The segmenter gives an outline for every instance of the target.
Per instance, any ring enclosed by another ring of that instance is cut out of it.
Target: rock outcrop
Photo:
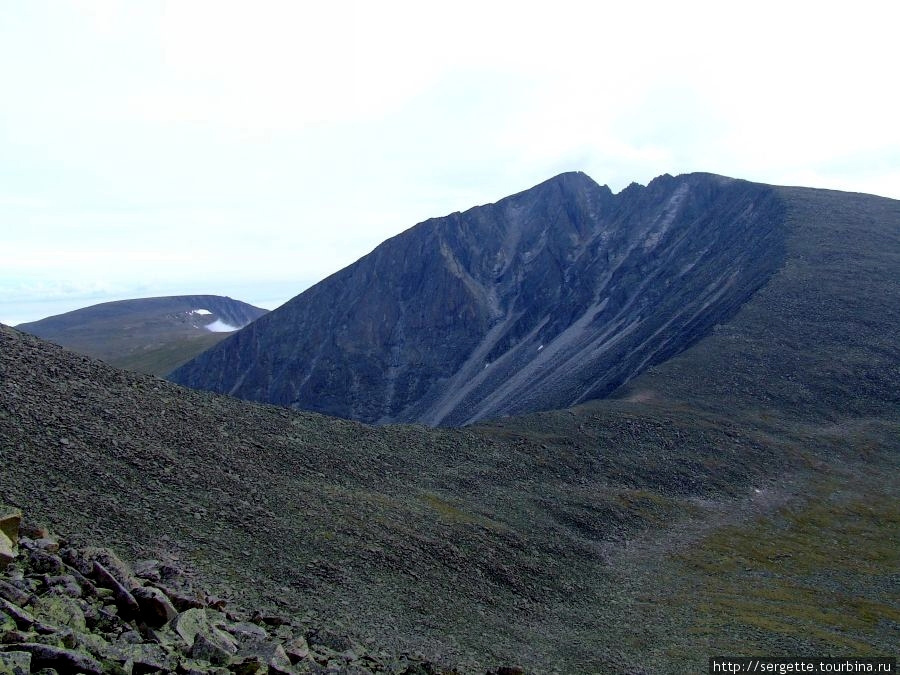
[[[40,530],[41,538],[18,537],[19,510],[5,509],[0,522],[5,537],[21,542],[21,551],[0,562],[0,674],[27,675],[33,673],[142,675],[159,672],[186,675],[297,675],[305,673],[423,675],[452,675],[455,671],[415,656],[372,651],[350,638],[300,624],[292,618],[259,611],[249,612],[226,607],[224,602],[194,587],[182,571],[155,560],[138,561],[132,569],[106,548],[77,548]],[[523,672],[503,666],[501,672]]]
[[[0,507],[0,565],[8,564],[16,555],[18,542],[18,531],[21,518],[21,512],[17,509],[6,507]]]
[[[633,185],[616,195],[581,173],[568,173],[493,204],[426,221],[389,240],[359,261],[325,280],[173,372],[169,378],[183,385],[372,423],[409,422],[455,426],[504,415],[559,408],[607,395],[651,366],[681,352],[728,319],[776,271],[783,258],[783,207],[771,187],[705,174],[659,177],[645,187]]]

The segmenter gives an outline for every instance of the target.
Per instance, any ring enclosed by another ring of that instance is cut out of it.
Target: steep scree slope
[[[777,269],[783,258],[783,207],[770,187],[706,174],[659,177],[645,187],[633,185],[616,195],[581,173],[568,173],[493,204],[425,222],[383,243],[367,256],[325,280],[172,373],[169,379],[192,387],[369,422],[419,421],[432,425],[461,425],[509,414],[563,407],[607,394],[648,367],[681,352],[735,312]]]

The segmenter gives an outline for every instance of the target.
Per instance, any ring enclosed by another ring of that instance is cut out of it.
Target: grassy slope
[[[789,261],[733,321],[687,352],[633,382],[618,398],[458,431],[395,426],[381,429],[183,390],[170,384],[119,372],[4,334],[2,444],[4,471],[0,484],[5,497],[57,525],[142,554],[174,556],[192,564],[238,598],[267,601],[397,648],[419,649],[469,665],[470,672],[504,661],[520,662],[539,672],[623,672],[630,663],[658,673],[700,672],[711,653],[896,653],[898,500],[895,477],[900,429],[897,401],[900,210],[896,201],[827,192],[785,189],[791,207]]]
[[[227,337],[231,333],[214,333],[210,332],[187,335],[179,337],[171,336],[164,341],[150,345],[144,345],[137,349],[133,349],[119,356],[113,356],[106,358],[107,362],[116,367],[154,375],[162,377]]]
[[[191,310],[201,308],[204,304],[228,302],[240,305],[245,304],[213,296],[174,296],[118,301],[100,304],[22,325],[20,329],[50,340],[67,348],[102,360],[116,367],[159,376],[163,376],[225,338],[230,333],[214,333],[198,327],[187,315]],[[246,305],[248,310],[265,311]]]

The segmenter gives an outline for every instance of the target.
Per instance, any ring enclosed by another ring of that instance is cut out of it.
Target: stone
[[[1,597],[19,606],[24,606],[28,601],[30,595],[17,587],[4,580],[0,579],[0,597]]]
[[[16,558],[18,554],[17,546],[4,532],[0,532],[0,566],[5,567],[10,562]]]
[[[161,590],[151,587],[138,587],[132,590],[132,594],[140,607],[140,619],[148,625],[154,627],[161,627],[176,617],[178,613],[170,600]]]
[[[154,587],[158,588],[165,593],[177,610],[182,612],[191,609],[200,609],[205,606],[202,600],[196,596],[155,582]]]
[[[314,629],[307,632],[305,636],[307,643],[311,646],[323,646],[335,652],[343,652],[352,649],[353,645],[351,641],[348,637],[340,635],[328,629]]]
[[[192,658],[204,660],[217,665],[223,665],[228,664],[234,652],[229,649],[226,644],[205,632],[198,632],[195,636],[189,654]]]
[[[285,644],[284,648],[287,655],[293,664],[295,664],[305,658],[309,655],[309,646],[306,640],[303,636],[298,636]]]
[[[86,631],[86,623],[84,614],[77,602],[72,598],[62,595],[52,595],[48,594],[35,599],[31,606],[32,611],[35,619],[60,627],[64,626],[80,632]]]
[[[240,622],[229,623],[224,626],[224,630],[236,638],[242,644],[262,641],[268,639],[269,635],[263,628],[255,624],[248,622],[238,621]]]
[[[18,555],[18,550],[19,529],[23,515],[19,509],[8,505],[0,504],[0,568],[4,567]]]
[[[105,650],[104,657],[109,660],[113,660],[123,664],[132,663],[132,675],[138,675],[158,671],[169,671],[174,670],[177,664],[177,658],[164,649],[161,645],[150,643],[118,642]]]
[[[29,675],[31,668],[31,653],[22,651],[11,651],[9,652],[0,652],[0,675]]]
[[[39,549],[49,553],[57,553],[59,550],[59,543],[54,539],[47,537],[43,537],[33,540],[33,545]]]
[[[0,610],[11,617],[19,629],[28,629],[35,624],[35,619],[30,613],[4,598],[0,598]]]
[[[275,627],[288,624],[289,620],[284,616],[267,612],[260,611],[258,610],[252,615],[251,620],[256,623]]]
[[[49,588],[49,592],[54,594],[67,596],[73,598],[80,598],[83,594],[83,589],[74,576],[68,575],[51,576],[45,577],[45,582]]]
[[[33,671],[43,668],[52,668],[62,675],[66,675],[70,673],[84,673],[88,675],[101,675],[103,670],[101,663],[91,656],[68,649],[39,643],[17,643],[13,651],[29,652],[31,656],[31,667]],[[7,645],[0,645],[0,650],[4,650]]]
[[[242,657],[233,661],[229,666],[229,671],[235,675],[266,675],[268,672],[268,667],[265,662],[255,657]]]
[[[32,549],[28,551],[28,564],[31,569],[32,573],[55,575],[60,575],[64,573],[65,566],[60,556],[37,549]]]
[[[230,655],[237,653],[237,643],[235,639],[214,625],[218,613],[202,609],[190,609],[181,613],[172,621],[171,626],[186,644],[192,648],[197,642],[198,636],[203,636],[203,641],[199,649],[202,654],[208,652],[215,655],[226,653]],[[197,656],[191,655],[198,659],[203,657]],[[224,623],[220,619],[217,623]]]
[[[20,535],[35,540],[49,537],[49,532],[47,528],[31,522],[26,519],[20,525]]]
[[[162,579],[161,569],[162,563],[157,560],[142,560],[134,563],[132,568],[135,576],[154,582],[158,582]]]
[[[109,642],[104,639],[100,636],[93,633],[75,633],[76,643],[76,648],[98,655],[104,653],[109,646]]]
[[[205,661],[193,659],[181,659],[177,668],[178,675],[233,675],[231,667],[214,666]]]
[[[94,561],[93,566],[93,575],[98,584],[113,591],[116,606],[122,618],[127,620],[139,615],[140,611],[140,607],[137,601],[134,597],[116,577],[100,562]]]
[[[99,563],[123,588],[130,589],[137,585],[134,580],[128,567],[115,553],[108,549],[95,547],[89,547],[81,549],[65,549],[61,554],[65,562],[77,569],[80,573],[86,576],[94,576],[94,563]]]
[[[250,669],[249,664],[254,662],[260,664],[264,672],[277,673],[290,673],[292,664],[282,645],[276,643],[260,642],[243,645],[238,653],[238,657],[246,664],[244,670]]]

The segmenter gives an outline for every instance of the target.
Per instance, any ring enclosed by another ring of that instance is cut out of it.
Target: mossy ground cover
[[[657,633],[644,647],[653,654],[652,662],[670,667],[699,667],[701,655],[782,656],[891,656],[900,648],[900,492],[895,478],[899,466],[892,460],[873,466],[848,465],[807,474],[802,483],[803,491],[775,510],[746,521],[715,528],[688,545],[660,556],[656,583],[644,597],[651,607],[664,607],[671,633]]]

